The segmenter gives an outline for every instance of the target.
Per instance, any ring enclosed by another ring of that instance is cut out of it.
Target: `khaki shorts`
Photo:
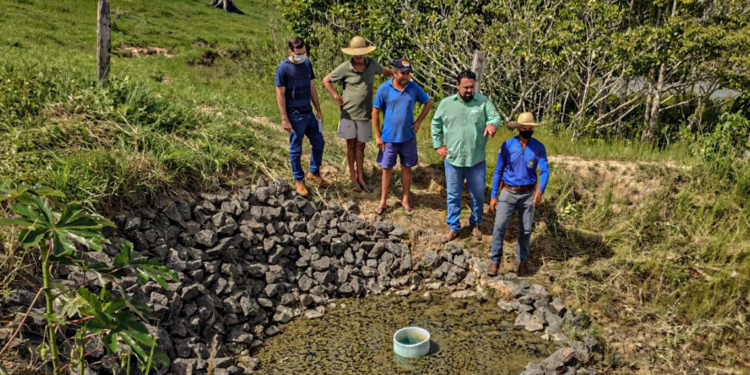
[[[338,137],[349,140],[350,139],[355,139],[364,144],[372,139],[372,128],[370,120],[357,120],[341,119],[339,123],[338,133]]]

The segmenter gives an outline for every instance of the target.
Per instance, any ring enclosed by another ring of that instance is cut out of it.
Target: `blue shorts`
[[[418,154],[416,138],[411,138],[413,139],[403,142],[385,142],[384,150],[380,150],[378,154],[377,161],[378,164],[385,169],[392,169],[396,164],[396,158],[398,157],[401,165],[405,167],[413,167],[417,165],[418,161]]]

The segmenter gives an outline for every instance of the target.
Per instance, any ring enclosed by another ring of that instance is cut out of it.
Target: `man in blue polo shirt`
[[[508,222],[514,211],[519,211],[520,230],[517,240],[517,254],[515,271],[520,276],[525,276],[528,271],[526,264],[528,256],[533,223],[534,206],[542,203],[542,197],[547,184],[549,173],[546,149],[542,143],[532,137],[534,127],[538,125],[534,121],[533,114],[527,112],[519,114],[518,121],[513,121],[508,124],[518,129],[519,135],[504,142],[498,155],[496,166],[494,173],[491,194],[490,210],[496,214],[493,236],[491,244],[491,264],[487,271],[488,276],[497,276],[502,258],[504,236]],[[541,173],[537,179],[537,167]],[[499,198],[497,193],[502,188]]]
[[[401,203],[409,216],[413,213],[409,200],[411,176],[411,168],[417,164],[418,158],[416,135],[422,122],[430,111],[433,101],[417,84],[410,80],[411,74],[411,64],[404,58],[399,58],[394,65],[394,78],[382,84],[377,91],[373,105],[372,116],[373,127],[375,131],[377,144],[380,149],[377,160],[383,169],[382,179],[381,200],[376,212],[380,216],[387,207],[388,189],[397,157],[401,165],[401,172],[402,192]],[[417,102],[425,104],[418,118],[414,121],[414,107]],[[380,120],[380,112],[384,113],[382,131],[379,124]]]
[[[290,159],[296,190],[300,195],[305,196],[309,194],[305,181],[305,177],[314,181],[325,189],[329,184],[320,177],[319,169],[322,163],[322,158],[325,144],[320,123],[323,118],[316,90],[313,82],[314,76],[311,62],[307,58],[305,42],[299,37],[292,37],[289,42],[289,50],[290,56],[278,66],[275,77],[276,95],[277,104],[281,115],[284,129],[289,133],[290,143]],[[309,170],[306,177],[301,165],[302,143],[306,135],[312,147]],[[316,110],[316,116],[312,114],[311,100]]]

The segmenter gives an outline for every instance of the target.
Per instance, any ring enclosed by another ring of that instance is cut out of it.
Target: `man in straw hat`
[[[364,38],[360,36],[356,36],[351,39],[349,47],[341,48],[342,52],[353,57],[340,65],[323,79],[323,84],[340,107],[340,118],[338,136],[347,140],[347,159],[349,168],[352,190],[356,192],[364,191],[368,193],[372,192],[372,187],[365,182],[363,168],[365,144],[372,139],[371,115],[373,96],[374,77],[378,74],[392,76],[393,72],[389,69],[382,67],[376,59],[366,58],[365,55],[375,50],[376,46],[368,46]],[[342,82],[343,88],[343,99],[333,87],[333,82]]]
[[[401,165],[401,175],[402,191],[401,204],[409,216],[413,213],[409,196],[411,180],[411,170],[418,162],[418,154],[416,136],[422,122],[429,112],[433,101],[421,88],[418,84],[410,80],[412,70],[410,62],[404,58],[400,58],[394,62],[394,77],[380,86],[375,96],[372,113],[373,124],[375,131],[377,144],[380,149],[377,161],[383,169],[382,180],[381,200],[375,212],[380,215],[387,209],[388,190],[394,168],[398,157]],[[417,102],[424,105],[419,117],[414,121],[414,108]],[[381,112],[383,112],[383,122],[382,131],[379,125]]]
[[[542,202],[542,197],[545,190],[549,175],[546,148],[540,141],[532,138],[533,130],[538,125],[534,120],[533,113],[525,112],[519,115],[517,121],[510,121],[509,126],[518,130],[519,135],[504,142],[499,153],[494,173],[491,194],[490,210],[496,214],[493,236],[491,244],[491,264],[487,271],[488,276],[497,276],[502,258],[504,236],[508,222],[514,211],[518,210],[520,227],[517,241],[516,272],[520,277],[527,274],[527,261],[533,224],[534,207]],[[537,178],[537,168],[541,173]],[[502,190],[499,197],[498,190]]]
[[[447,210],[446,221],[450,229],[441,238],[442,242],[452,241],[458,237],[461,226],[460,222],[461,204],[465,181],[471,197],[471,214],[469,222],[474,238],[481,240],[482,234],[479,228],[483,218],[486,180],[486,155],[485,150],[488,139],[494,136],[496,129],[500,123],[500,119],[492,103],[483,95],[475,92],[476,75],[468,69],[458,74],[457,93],[442,100],[432,120],[432,132],[433,146],[438,154],[444,158],[447,193]]]

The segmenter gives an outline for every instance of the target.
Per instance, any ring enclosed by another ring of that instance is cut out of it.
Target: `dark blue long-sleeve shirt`
[[[540,170],[539,183],[539,189],[544,193],[548,180],[549,172],[546,149],[544,145],[533,137],[524,148],[517,136],[504,141],[499,153],[493,177],[491,194],[491,198],[497,198],[499,188],[501,181],[506,185],[515,187],[533,185],[537,183],[537,166]]]

